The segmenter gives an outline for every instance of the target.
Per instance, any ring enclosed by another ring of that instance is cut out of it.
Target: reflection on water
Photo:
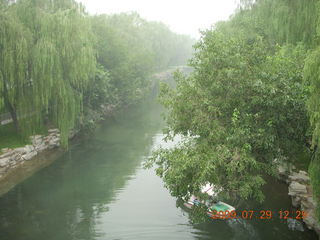
[[[106,121],[93,137],[74,146],[50,166],[45,168],[11,190],[0,198],[0,240],[66,240],[81,239],[85,240],[126,239],[255,239],[316,239],[315,235],[311,232],[290,231],[286,223],[275,219],[269,222],[263,222],[256,220],[215,221],[198,224],[191,224],[187,212],[176,206],[176,199],[170,196],[161,179],[157,177],[152,169],[146,170],[142,168],[142,163],[153,149],[164,143],[160,133],[163,126],[160,116],[161,109],[154,102],[150,101],[129,110],[126,110],[114,119]],[[281,207],[289,207],[289,201],[273,188],[284,190],[286,186],[275,183],[265,189],[271,193],[263,206],[248,202],[243,203],[242,208]]]

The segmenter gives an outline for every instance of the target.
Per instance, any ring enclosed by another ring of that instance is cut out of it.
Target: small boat
[[[202,204],[206,205],[208,208],[207,215],[212,218],[215,219],[224,219],[229,218],[231,214],[235,209],[234,207],[228,204],[221,201],[219,201],[212,203],[209,201],[200,201],[196,196],[192,195],[188,201],[184,203],[184,207],[185,206],[190,209],[194,206],[196,206]],[[211,197],[216,197],[219,192],[223,190],[217,189],[212,185],[209,183],[202,187],[201,192],[206,194],[210,196]]]

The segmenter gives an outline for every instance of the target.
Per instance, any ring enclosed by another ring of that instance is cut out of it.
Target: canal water
[[[164,125],[161,119],[161,108],[152,100],[123,111],[115,117],[104,122],[92,137],[76,143],[65,153],[49,166],[44,168],[0,197],[0,240],[138,240],[147,239],[164,240],[213,239],[217,240],[246,239],[317,239],[316,235],[309,230],[299,231],[299,223],[284,221],[275,216],[270,220],[253,219],[249,220],[233,220],[223,221],[219,220],[195,224],[190,221],[189,213],[182,209],[164,186],[162,180],[156,176],[153,169],[143,169],[143,163],[150,154],[152,150],[164,144],[162,132]],[[265,188],[267,194],[265,203],[261,205],[251,202],[240,202],[236,205],[241,209],[253,210],[270,209],[274,211],[290,209],[290,200],[287,194],[287,185],[271,180]]]

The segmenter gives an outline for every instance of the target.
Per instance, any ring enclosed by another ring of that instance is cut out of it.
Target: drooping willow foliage
[[[318,203],[318,218],[320,222],[320,151],[319,147],[320,141],[320,75],[320,46],[316,46],[314,50],[311,50],[309,55],[306,60],[306,62],[304,74],[305,80],[308,85],[309,89],[309,98],[307,102],[308,110],[309,110],[310,122],[312,127],[313,137],[313,146],[315,153],[311,163],[310,164],[309,170],[311,177],[311,182],[313,186],[314,195]]]
[[[48,115],[61,131],[62,144],[66,146],[69,130],[73,128],[82,106],[82,94],[95,70],[95,51],[93,47],[94,39],[89,20],[76,5],[72,8],[58,8],[57,10],[50,5],[45,5],[43,1],[21,1],[2,13],[7,19],[7,25],[2,25],[2,34],[0,42],[4,40],[2,54],[4,67],[1,67],[4,99],[10,112],[19,115],[19,123],[14,119],[17,129],[21,130],[23,134],[29,135],[42,125],[44,115]]]
[[[41,22],[41,32],[44,34],[38,38],[33,54],[32,79],[42,79],[38,83],[33,85],[33,96],[37,96],[37,98],[33,98],[35,107],[38,109],[44,108],[48,112],[50,117],[60,130],[63,138],[66,142],[70,129],[73,128],[82,107],[82,97],[83,93],[95,71],[95,66],[96,62],[93,44],[94,37],[90,30],[90,23],[88,18],[78,13],[75,8],[70,10],[59,10],[54,14],[49,16],[47,20]]]
[[[18,108],[24,103],[28,101],[27,95],[29,90],[26,86],[30,86],[30,79],[28,76],[28,71],[30,51],[31,35],[30,31],[24,28],[20,21],[16,21],[18,20],[8,12],[2,12],[1,10],[0,15],[0,72],[0,90],[2,97],[0,103],[11,113],[16,125],[16,129],[20,129],[17,122],[16,109]]]
[[[35,132],[47,122],[59,128],[61,133],[61,143],[66,146],[69,133],[76,125],[81,126],[85,125],[84,109],[99,109],[101,104],[124,105],[132,104],[143,96],[150,86],[148,77],[152,72],[165,68],[170,64],[184,64],[191,53],[193,39],[175,34],[162,24],[158,23],[148,22],[135,13],[125,14],[93,16],[88,15],[82,5],[72,0],[20,0],[10,4],[5,0],[1,0],[0,6],[0,112],[9,112],[13,120],[16,130],[26,137]]]
[[[318,23],[318,0],[310,0],[306,1],[296,0],[281,0],[277,1],[273,0],[261,0],[257,1],[251,0],[243,0],[240,6],[241,10],[231,21],[233,24],[238,25],[238,20],[245,22],[246,20],[246,31],[250,29],[262,35],[270,41],[280,44],[287,43],[295,44],[299,42],[304,42],[309,47],[314,46],[314,42],[316,39],[316,34]]]

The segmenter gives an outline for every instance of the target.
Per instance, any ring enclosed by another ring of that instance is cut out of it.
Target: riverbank
[[[42,154],[48,153],[53,151],[60,146],[60,135],[58,129],[49,129],[48,132],[49,134],[46,136],[40,135],[30,136],[31,144],[25,145],[24,147],[14,148],[6,148],[2,149],[2,153],[0,156],[0,185],[7,186],[7,179],[12,179],[12,175],[16,172],[15,170],[19,168],[23,168],[27,162],[32,162],[35,158],[40,156]],[[5,187],[1,186],[0,189],[7,189],[5,190],[0,190],[0,195],[5,193],[5,192],[10,190],[11,187]],[[13,187],[15,184],[9,184]]]
[[[15,179],[16,170],[32,165],[32,169],[39,169],[47,162],[51,163],[55,155],[53,152],[61,152],[66,151],[60,147],[60,136],[59,129],[48,129],[48,135],[35,135],[30,137],[30,144],[16,148],[6,148],[0,149],[0,195],[5,193],[11,189],[15,185],[11,179]],[[93,131],[97,124],[111,116],[122,108],[118,105],[108,104],[102,104],[95,110],[91,109],[87,109],[84,118],[82,119],[81,128],[71,130],[69,136],[69,140],[73,139],[81,133],[88,134]],[[173,67],[165,71],[162,71],[158,73],[154,73],[151,79],[156,79],[153,81],[164,81],[171,78],[172,74],[176,69],[180,69],[182,71],[187,71],[184,66],[179,66],[177,67]],[[18,176],[16,183],[17,184],[22,181],[26,177],[19,178]],[[155,87],[155,82],[153,82],[151,87]],[[11,122],[8,118],[5,122]],[[45,161],[48,157],[49,161]],[[31,164],[34,160],[35,164]],[[35,165],[40,165],[39,168]]]
[[[282,164],[278,166],[279,178],[284,181],[288,184],[288,194],[292,200],[292,206],[297,209],[301,209],[303,211],[308,215],[304,218],[302,218],[303,221],[309,229],[313,230],[317,233],[320,239],[320,225],[316,218],[317,204],[315,200],[314,202],[313,196],[313,192],[312,187],[310,183],[310,178],[307,172],[301,170],[297,171],[295,166],[291,164]]]
[[[44,152],[46,150],[53,149],[60,146],[60,135],[58,129],[48,129],[49,135],[45,136],[39,135],[31,136],[31,145],[27,145],[23,147],[13,149],[7,148],[2,149],[3,154],[0,155],[0,180],[6,176],[10,171],[26,161],[32,160],[36,156],[40,153]]]
[[[269,220],[253,219],[247,220],[202,222],[198,224],[192,224],[190,215],[177,206],[177,199],[171,196],[169,192],[163,185],[162,179],[156,176],[154,169],[143,169],[143,163],[152,151],[168,144],[162,140],[165,136],[160,132],[166,125],[160,115],[165,109],[158,105],[153,100],[148,98],[145,102],[118,111],[114,116],[102,122],[89,138],[76,137],[72,141],[68,150],[56,158],[53,162],[13,188],[10,192],[0,197],[0,240],[83,239],[127,239],[134,240],[149,239],[160,240],[164,239],[205,240],[223,239],[228,240],[267,240],[271,239],[292,240],[318,240],[316,234],[306,228],[303,232],[290,228],[290,223],[275,215]],[[287,195],[287,185],[274,179],[266,187],[266,201],[262,204],[252,201],[244,201],[244,209],[269,210],[291,209],[291,202]],[[38,156],[25,164],[30,164],[36,160]],[[57,152],[61,148],[55,148],[50,152]],[[48,160],[39,159],[40,163]]]
[[[58,154],[65,151],[65,149],[60,148],[60,134],[59,129],[48,129],[48,135],[38,135],[30,136],[30,142],[32,143],[18,148],[5,148],[1,149],[0,162],[0,195],[4,194],[17,184],[25,179],[25,178],[31,174],[26,174],[26,176],[18,177],[14,177],[17,169],[19,169],[32,166],[30,171],[33,173],[45,166],[51,163],[56,156]],[[116,106],[112,105],[101,105],[99,111],[94,111],[94,114],[87,115],[85,121],[93,125],[97,124],[101,121],[112,115],[116,110]],[[69,140],[71,140],[81,132],[81,131],[87,129],[85,124],[82,129],[75,129],[69,132]],[[57,154],[53,153],[57,151]],[[12,179],[17,179],[13,181]]]
[[[0,190],[0,196],[8,191],[16,185],[44,167],[49,165],[56,159],[58,155],[65,151],[59,147],[59,141],[60,135],[58,129],[49,129],[49,135],[45,136],[41,135],[33,136],[31,139],[32,144],[27,145],[21,148],[13,149],[4,149],[5,153],[0,156],[0,164],[1,166],[2,159],[8,158],[12,159],[8,161],[3,161],[8,163],[7,168],[2,176],[0,171]],[[95,123],[100,121],[106,118],[112,114],[117,110],[115,106],[101,106],[103,110],[96,114],[87,115],[87,121]],[[159,74],[159,78],[163,80],[172,75],[165,72],[163,74]],[[294,175],[292,170],[284,170],[287,177]],[[70,138],[77,136],[79,136],[79,131],[74,131],[70,134]],[[109,148],[103,145],[107,149],[104,155],[111,154]],[[309,212],[309,210],[301,207],[302,200],[300,202],[300,206],[302,210]],[[305,221],[308,227],[312,225],[309,224]],[[91,157],[92,153],[86,154]],[[139,144],[139,148],[144,146]],[[129,126],[135,128],[138,126]],[[316,219],[310,219],[314,222]],[[126,131],[130,131],[130,129],[126,129]],[[122,131],[119,135],[123,135]],[[99,149],[97,146],[93,148]],[[75,179],[78,175],[74,175]],[[287,183],[291,185],[291,181]],[[307,185],[306,189],[310,189]],[[149,119],[147,122],[152,122]],[[290,181],[295,179],[290,178]],[[132,140],[128,142],[135,141],[136,140]],[[21,169],[25,170],[27,171],[21,171]],[[296,179],[299,183],[301,181]],[[293,192],[297,193],[295,189]],[[286,194],[284,190],[282,192]],[[314,228],[309,228],[315,230]],[[96,145],[96,143],[92,144]]]

